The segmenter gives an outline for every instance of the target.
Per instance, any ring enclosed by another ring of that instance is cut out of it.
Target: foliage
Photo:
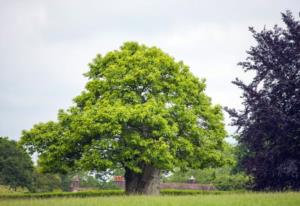
[[[149,165],[155,168],[163,170],[171,170],[175,167],[186,168],[200,168],[213,165],[221,165],[224,161],[222,153],[225,134],[222,111],[220,106],[213,106],[209,97],[205,96],[205,81],[194,76],[183,62],[177,62],[171,57],[155,47],[148,47],[132,42],[127,42],[118,50],[110,52],[104,56],[98,55],[90,65],[90,70],[85,74],[89,79],[84,91],[74,99],[75,105],[65,111],[60,110],[58,114],[58,122],[37,123],[31,130],[23,132],[21,140],[30,152],[37,152],[39,156],[39,162],[43,167],[45,171],[61,171],[66,172],[73,167],[79,167],[89,171],[104,171],[108,169],[115,169],[122,168],[135,173],[142,173],[145,165]]]
[[[50,192],[28,193],[14,193],[0,194],[0,199],[9,199],[28,198],[45,198],[66,197],[83,197],[104,196],[116,196],[125,195],[125,194],[124,190],[85,190],[87,191],[71,192]],[[225,194],[224,191],[220,191],[214,190],[215,191],[199,190],[188,190],[168,189],[164,189],[160,191],[161,196],[162,195],[201,195],[211,194],[215,195],[220,194]],[[240,191],[235,191],[235,193],[243,193]]]
[[[271,30],[264,29],[260,32],[256,32],[253,28],[249,28],[258,44],[250,48],[246,61],[239,63],[243,68],[245,72],[251,71],[255,73],[253,80],[248,85],[237,78],[233,83],[243,90],[244,109],[239,112],[231,109],[227,109],[233,118],[233,124],[239,126],[239,143],[241,164],[248,174],[252,175],[255,181],[254,188],[259,189],[270,189],[275,190],[290,189],[300,189],[300,183],[300,100],[300,22],[294,19],[291,12],[287,11],[281,15],[287,28],[281,28],[277,25]]]
[[[192,175],[195,178],[196,182],[200,184],[211,184],[215,186],[218,190],[243,190],[247,189],[247,187],[251,180],[249,176],[245,175],[243,172],[235,173],[233,172],[231,167],[227,166],[223,166],[225,167],[215,168],[195,169],[191,169],[185,172],[180,171],[174,172],[171,176],[164,179],[165,182],[187,182]]]
[[[192,175],[194,177],[196,182],[200,184],[211,184],[215,186],[219,190],[244,190],[248,187],[251,182],[251,178],[245,174],[237,168],[238,164],[237,159],[237,155],[239,151],[237,147],[227,143],[224,152],[229,163],[221,167],[215,168],[209,167],[211,168],[197,169],[190,169],[186,171],[182,171],[178,169],[170,175],[163,178],[163,181],[168,182],[187,182]]]
[[[105,175],[103,174],[100,175],[96,174],[92,175],[88,172],[81,171],[77,171],[75,172],[71,172],[67,174],[60,174],[60,178],[61,182],[60,188],[64,191],[70,191],[70,186],[72,181],[75,176],[78,176],[80,180],[80,188],[85,189],[101,189],[110,190],[121,189],[116,184],[109,179],[105,178],[96,178],[99,176]]]
[[[92,190],[88,191],[70,192],[52,192],[32,193],[18,193],[4,194],[0,194],[0,199],[8,199],[27,198],[46,198],[65,197],[84,197],[103,196],[114,196],[125,195],[124,191],[120,190]]]
[[[52,174],[48,173],[45,174],[38,172],[36,169],[33,173],[33,179],[32,184],[30,190],[32,192],[49,192],[61,190],[62,184],[60,176],[56,174]]]
[[[19,187],[24,187],[29,188],[31,187],[32,177],[33,165],[30,157],[23,148],[19,147],[15,141],[9,139],[4,137],[0,137],[0,185],[7,185],[11,188],[15,190]]]
[[[19,193],[17,192],[22,193],[27,192],[28,190],[27,188],[17,187],[16,190],[12,190],[9,186],[4,185],[0,185],[0,194],[13,193]]]
[[[240,172],[240,173],[233,174],[229,173],[225,173],[217,175],[216,176],[212,183],[214,185],[220,190],[243,190],[247,189],[250,182],[251,182],[251,178],[243,173]]]
[[[80,179],[80,187],[83,188],[88,188],[101,189],[112,190],[116,189],[120,189],[118,185],[117,185],[109,179],[107,178],[109,177],[103,178],[103,176],[107,175],[106,173],[98,174],[98,173],[93,175],[87,172],[77,172],[76,175],[78,175]]]
[[[62,191],[70,191],[70,187],[73,176],[74,177],[73,173],[68,173],[66,174],[60,174],[61,186]]]

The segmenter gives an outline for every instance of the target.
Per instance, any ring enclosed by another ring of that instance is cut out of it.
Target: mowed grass
[[[253,193],[231,194],[207,195],[181,196],[121,196],[76,198],[68,198],[24,199],[0,199],[0,205],[3,206],[180,206],[250,206],[300,206],[300,193],[294,192],[289,192],[287,193]]]

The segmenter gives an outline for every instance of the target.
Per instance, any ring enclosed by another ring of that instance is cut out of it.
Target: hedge
[[[0,199],[4,198],[6,199],[29,198],[43,198],[62,197],[85,197],[104,196],[115,196],[124,195],[124,191],[120,190],[98,190],[94,191],[90,191],[70,192],[57,192],[37,193],[21,193],[13,194],[15,193],[5,194],[0,194]]]
[[[170,189],[163,189],[165,190],[161,190],[160,193],[162,195],[192,195],[209,194],[219,194],[224,193],[224,191],[212,190],[208,191],[210,190],[186,190]]]
[[[91,191],[69,192],[58,192],[36,193],[14,193],[0,194],[0,199],[9,199],[28,198],[42,198],[63,197],[87,197],[108,196],[118,196],[125,195],[124,191],[122,190],[93,190],[95,191]],[[169,189],[165,189],[160,191],[161,196],[162,195],[192,195],[211,194],[215,194],[213,195],[219,194],[228,193],[227,192],[215,190],[214,191],[196,190],[183,190]]]

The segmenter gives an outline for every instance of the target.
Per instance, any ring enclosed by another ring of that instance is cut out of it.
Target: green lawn
[[[142,206],[180,206],[178,205],[187,206],[257,206],[300,206],[300,193],[292,192],[287,193],[254,193],[232,194],[206,195],[182,196],[123,196],[99,197],[77,198],[60,198],[38,199],[0,199],[0,205],[3,206]]]

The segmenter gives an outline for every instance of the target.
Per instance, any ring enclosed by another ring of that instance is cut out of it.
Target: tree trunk
[[[142,168],[142,172],[140,173],[136,173],[131,170],[127,168],[125,168],[125,190],[126,194],[141,194],[154,195],[158,195],[159,193],[160,174],[160,170],[155,168],[150,165],[144,165]]]

